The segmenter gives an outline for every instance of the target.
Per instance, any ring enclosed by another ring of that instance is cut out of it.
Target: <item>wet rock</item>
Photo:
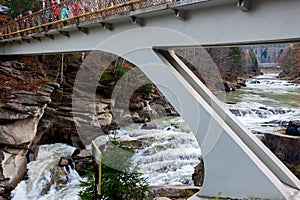
[[[194,167],[194,173],[192,175],[192,180],[194,181],[194,185],[197,186],[202,186],[202,185],[204,181],[204,165],[202,156],[201,156],[198,158],[200,162],[197,166]]]
[[[254,80],[249,83],[251,84],[260,84],[260,81],[256,80]]]
[[[161,127],[156,124],[146,123],[140,128],[142,129],[149,130],[154,129],[158,129]]]
[[[220,90],[223,90],[227,92],[234,91],[235,90],[231,85],[230,83],[226,82],[217,82],[215,85],[216,88]]]
[[[194,194],[199,191],[200,187],[190,186],[182,185],[184,186],[150,186],[149,188],[149,192],[148,196],[152,198],[162,197],[174,199],[173,198],[179,199],[178,198],[186,199]]]
[[[139,149],[143,149],[145,147],[145,143],[143,141],[139,140],[133,140],[131,141],[126,141],[122,142],[122,145],[127,148],[130,149],[136,150]]]
[[[247,85],[243,82],[237,82],[237,86],[238,85],[242,87],[247,87]]]
[[[129,104],[129,109],[133,111],[134,110],[136,110],[143,109],[144,105],[144,103],[142,102],[133,102]]]
[[[112,119],[113,119],[112,115],[109,113],[106,113],[98,115],[98,121],[100,126],[105,126],[112,123]]]
[[[50,170],[51,173],[50,180],[50,181],[47,182],[42,190],[42,193],[43,195],[48,194],[52,186],[55,186],[55,189],[58,190],[64,187],[68,183],[67,174],[68,176],[68,171],[61,167],[56,167]]]
[[[64,167],[68,170],[69,170],[68,166],[71,166],[69,167],[74,168],[73,161],[72,159],[64,157],[61,157],[58,164],[59,167]]]
[[[145,114],[144,116],[142,112],[142,117],[139,112],[134,112],[132,115],[132,121],[136,123],[144,123],[149,121],[149,119]]]
[[[72,158],[75,164],[75,168],[77,172],[81,175],[85,175],[87,169],[91,166],[93,166],[93,157],[91,151],[84,149],[77,149],[73,152],[72,157]]]

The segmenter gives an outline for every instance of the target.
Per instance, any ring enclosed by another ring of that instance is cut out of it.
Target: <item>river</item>
[[[193,134],[183,120],[179,117],[171,117],[169,118],[158,119],[151,122],[158,126],[154,129],[148,130],[142,129],[142,125],[138,124],[134,124],[117,132],[117,136],[124,140],[138,140],[143,141],[144,148],[137,150],[133,157],[133,162],[139,165],[145,177],[150,185],[166,185],[193,184],[191,177],[195,165],[199,164],[198,157],[202,154]],[[268,74],[247,80],[247,87],[241,88],[234,92],[226,94],[226,106],[236,115],[237,119],[243,123],[252,131],[257,134],[270,131],[275,131],[281,128],[291,119],[299,119],[300,112],[298,103],[300,99],[300,86],[286,81],[276,79],[277,74]],[[73,200],[77,199],[78,185],[81,179],[75,171],[71,170],[71,173],[67,177],[66,184],[60,187],[57,181],[52,181],[50,172],[54,170],[60,156],[72,155],[74,148],[63,144],[41,145],[37,160],[28,164],[28,179],[21,182],[12,194],[15,200],[22,199],[26,200],[39,199],[66,199]],[[49,192],[42,192],[45,187],[50,185]]]

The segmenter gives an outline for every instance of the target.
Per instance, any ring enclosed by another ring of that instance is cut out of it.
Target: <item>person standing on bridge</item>
[[[80,14],[82,10],[82,7],[79,1],[77,0],[75,0],[73,4],[72,3],[73,14],[74,16]]]
[[[61,20],[64,20],[68,18],[69,17],[68,14],[69,14],[68,11],[66,4],[63,4],[61,11]],[[67,21],[66,21],[63,22],[65,27],[67,25]]]

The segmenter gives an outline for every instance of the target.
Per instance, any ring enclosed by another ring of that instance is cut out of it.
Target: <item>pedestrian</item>
[[[80,14],[81,14],[82,8],[82,7],[79,1],[77,0],[75,0],[73,4],[72,3],[73,14],[74,16]]]
[[[61,11],[61,20],[65,20],[66,19],[69,17],[68,14],[68,10],[66,4],[63,4]],[[67,25],[67,21],[65,21],[63,22],[65,26]]]

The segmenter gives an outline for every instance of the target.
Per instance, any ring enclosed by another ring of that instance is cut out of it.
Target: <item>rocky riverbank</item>
[[[112,86],[99,84],[96,91],[97,101],[95,105],[90,105],[89,101],[83,98],[81,100],[82,105],[79,110],[73,110],[72,103],[73,87],[80,64],[80,59],[66,65],[63,70],[63,77],[58,78],[59,66],[48,67],[42,66],[37,57],[28,57],[0,62],[0,154],[0,196],[4,199],[9,198],[10,193],[23,178],[26,174],[26,166],[28,162],[35,159],[40,144],[66,143],[79,149],[85,149],[84,143],[78,134],[76,124],[78,121],[85,122],[80,124],[88,127],[95,126],[103,131],[101,132],[92,133],[91,138],[107,133],[112,127],[115,129],[127,122],[145,122],[150,121],[154,110],[145,109],[145,107],[149,108],[153,104],[160,104],[166,110],[165,113],[174,114],[178,114],[171,110],[169,104],[163,101],[163,97],[159,95],[155,95],[146,97],[137,95],[129,104],[130,114],[126,114],[124,106],[119,107],[114,103],[115,99],[111,98]],[[112,108],[119,111],[114,113],[119,115],[118,119],[113,117]],[[95,106],[96,112],[90,112],[89,106]],[[77,116],[75,120],[73,116]]]

